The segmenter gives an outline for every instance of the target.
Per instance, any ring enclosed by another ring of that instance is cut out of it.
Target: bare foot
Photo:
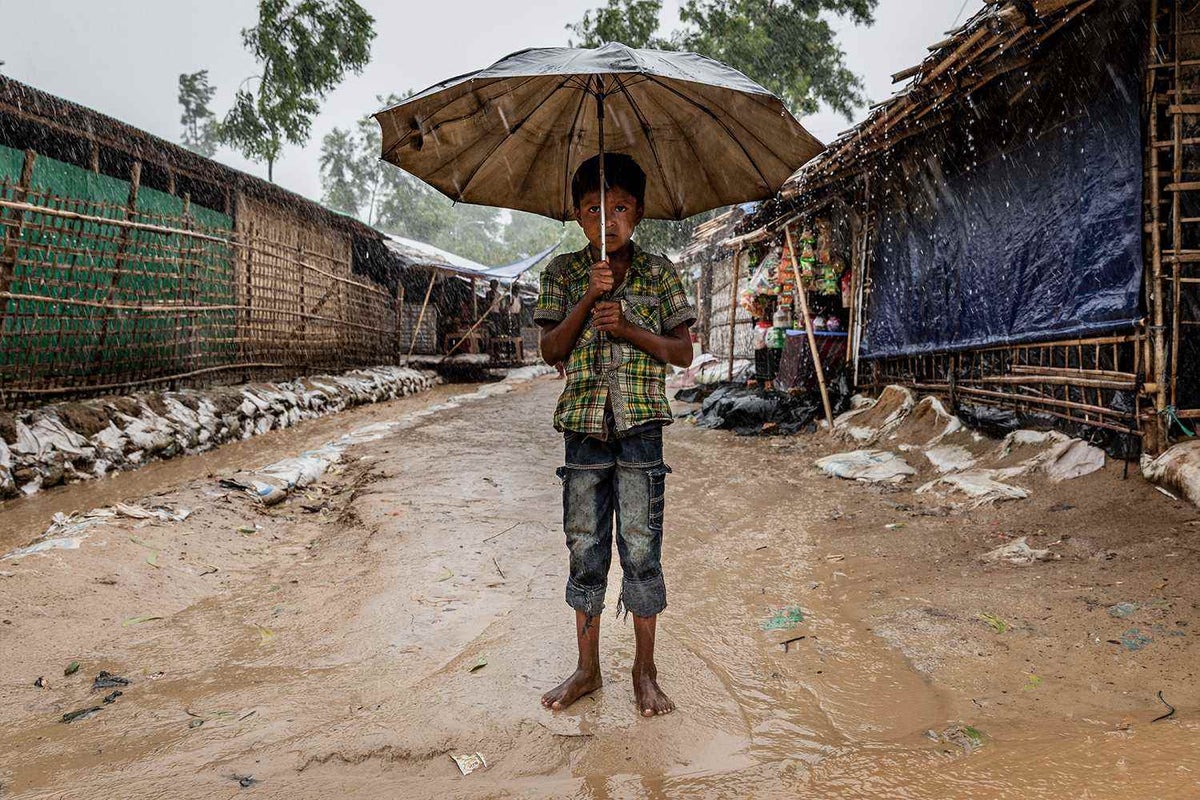
[[[544,707],[554,710],[565,709],[582,697],[602,687],[602,678],[599,671],[593,671],[578,669],[558,686],[543,695],[541,702]]]
[[[646,668],[635,667],[633,671],[633,686],[637,705],[644,717],[651,717],[669,713],[675,709],[675,705],[657,684],[657,669],[652,665]]]

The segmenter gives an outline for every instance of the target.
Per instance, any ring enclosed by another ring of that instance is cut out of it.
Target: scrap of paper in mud
[[[451,755],[464,777],[474,771],[487,766],[486,761],[481,753],[475,753],[460,755]]]

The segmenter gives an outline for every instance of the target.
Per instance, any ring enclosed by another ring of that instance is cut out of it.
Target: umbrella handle
[[[604,149],[604,102],[603,79],[597,76],[597,83],[600,90],[596,92],[599,147],[600,219],[601,253],[601,261],[607,261],[606,214],[606,186]],[[601,371],[603,360],[602,349],[608,346],[607,338],[603,333],[598,331],[596,337],[597,349],[597,370]],[[611,293],[607,291],[602,297],[606,300],[610,299]]]
[[[597,76],[597,80],[600,85],[600,91],[596,93],[597,103],[598,137],[599,141],[599,175],[600,193],[601,261],[607,260],[606,224],[606,184],[605,169],[604,122],[605,118],[604,105],[604,96],[602,80]]]

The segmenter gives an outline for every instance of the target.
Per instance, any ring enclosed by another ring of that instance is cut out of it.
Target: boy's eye
[[[623,213],[627,210],[627,206],[623,205],[624,204],[620,204],[615,207],[615,211],[619,213]]]
[[[595,215],[600,213],[600,208],[597,204],[596,206],[592,206],[588,208],[588,213]]]

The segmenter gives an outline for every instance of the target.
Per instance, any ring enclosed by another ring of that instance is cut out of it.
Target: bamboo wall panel
[[[733,260],[727,253],[724,257],[711,261],[701,269],[710,271],[711,279],[703,275],[700,282],[701,290],[701,307],[711,308],[706,325],[709,352],[720,359],[726,359],[730,353],[729,324],[731,311],[736,314],[734,341],[734,354],[737,359],[753,359],[753,321],[748,312],[738,306],[731,308]],[[741,277],[741,282],[745,281],[748,273],[743,265]]]
[[[237,220],[182,198],[139,186],[140,166],[136,163],[127,181],[9,148],[0,148],[0,401],[0,408],[157,385],[296,376],[312,370],[332,370],[396,362],[397,325],[396,300],[387,289],[353,275],[349,235],[291,217],[288,210],[240,197]]]
[[[403,306],[399,340],[399,351],[407,354],[410,350],[415,354],[427,355],[438,353],[438,309],[431,303],[426,308],[422,319],[421,312],[422,304],[418,302],[406,302]],[[414,335],[416,339],[415,347],[411,342]],[[418,319],[420,323],[419,330],[417,327]]]

